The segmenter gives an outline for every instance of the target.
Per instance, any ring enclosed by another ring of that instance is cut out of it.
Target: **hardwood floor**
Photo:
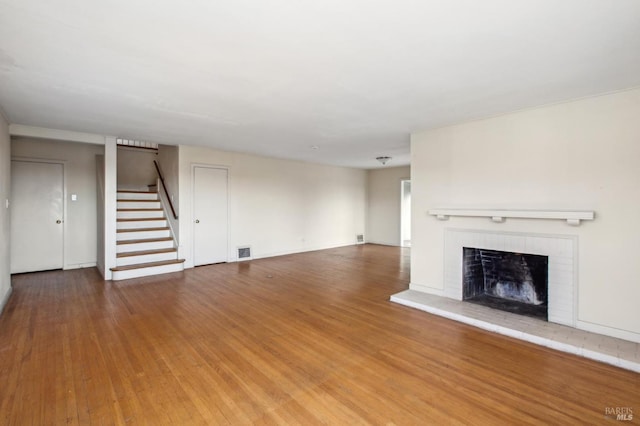
[[[364,245],[238,263],[207,266],[169,275],[105,283],[94,269],[37,273],[13,276],[14,292],[0,320],[0,423],[9,425],[82,424],[446,424],[598,424],[616,421],[605,417],[605,408],[628,407],[635,411],[634,422],[640,415],[640,375],[635,373],[500,336],[389,302],[389,296],[409,287],[409,249]]]

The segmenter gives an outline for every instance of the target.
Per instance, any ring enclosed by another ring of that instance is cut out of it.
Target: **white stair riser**
[[[117,219],[136,218],[161,218],[165,216],[162,210],[158,210],[156,211],[121,211],[117,212]]]
[[[143,268],[121,271],[113,271],[112,278],[113,281],[147,276],[167,273],[183,271],[184,269],[184,263],[178,263],[174,264]]]
[[[132,201],[117,201],[117,209],[156,209],[161,207],[160,202]]]
[[[143,231],[123,232],[119,232],[116,237],[116,241],[122,241],[142,239],[161,238],[170,237],[170,230],[159,230],[157,231]]]
[[[167,241],[151,242],[147,242],[124,244],[118,244],[116,251],[118,253],[126,253],[136,251],[157,250],[155,249],[171,248],[175,246],[172,240]]]
[[[118,192],[117,194],[117,198],[119,199],[138,200],[157,200],[158,198],[158,194],[156,193],[134,193],[122,192]]]
[[[123,222],[117,221],[117,229],[133,229],[146,228],[150,228],[167,227],[167,221],[163,219],[164,220],[156,220],[134,221],[127,221]]]
[[[131,256],[117,258],[116,262],[116,266],[123,266],[136,264],[153,262],[169,260],[173,260],[177,259],[177,252],[169,252],[165,253],[149,254],[145,255]]]

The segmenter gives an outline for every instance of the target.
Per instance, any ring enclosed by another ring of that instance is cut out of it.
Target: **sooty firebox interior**
[[[463,247],[463,300],[510,312],[547,320],[548,314],[548,256],[516,253]]]

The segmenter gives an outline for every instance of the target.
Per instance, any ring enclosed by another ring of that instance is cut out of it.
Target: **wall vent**
[[[156,143],[136,140],[132,140],[120,138],[116,139],[117,145],[135,148],[149,149],[154,150],[158,150],[159,145]]]
[[[356,236],[356,240],[357,244],[364,244],[364,235],[362,234],[357,234]]]
[[[251,247],[249,246],[246,246],[242,247],[238,247],[237,251],[238,255],[238,261],[251,260],[252,256],[251,251]]]

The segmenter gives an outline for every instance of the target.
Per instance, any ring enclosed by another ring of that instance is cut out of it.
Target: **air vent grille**
[[[362,234],[357,234],[356,236],[356,240],[358,244],[364,244],[364,235]]]
[[[157,143],[135,140],[130,140],[121,138],[117,138],[117,145],[130,147],[147,149],[158,150],[158,145]]]
[[[251,247],[247,246],[243,247],[238,247],[238,259],[239,261],[244,260],[250,260],[252,257],[251,251]]]

